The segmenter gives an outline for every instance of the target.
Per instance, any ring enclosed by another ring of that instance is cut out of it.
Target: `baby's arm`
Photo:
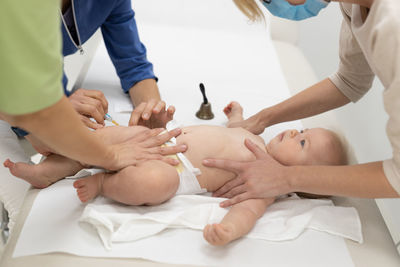
[[[204,228],[203,233],[204,238],[212,245],[221,246],[241,237],[248,233],[254,226],[256,222],[264,213],[267,207],[275,201],[272,197],[267,199],[250,199],[237,204],[231,207],[230,211],[226,214],[222,221],[218,224],[208,225]]]

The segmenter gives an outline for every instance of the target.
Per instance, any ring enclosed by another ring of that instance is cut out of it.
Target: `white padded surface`
[[[8,169],[4,167],[2,163],[9,157],[12,161],[17,161],[28,162],[29,158],[22,149],[16,136],[12,131],[9,124],[3,121],[0,121],[0,164],[1,162],[0,171],[0,201],[4,203],[4,208],[8,211],[10,220],[9,225],[10,230],[12,230],[24,197],[30,186],[27,182],[13,176]]]

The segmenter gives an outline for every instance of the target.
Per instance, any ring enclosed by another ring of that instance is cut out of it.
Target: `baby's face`
[[[310,129],[306,129],[299,132],[298,130],[287,130],[278,135],[267,144],[266,149],[271,156],[284,165],[308,165],[315,164],[322,152],[323,153],[330,153],[330,151],[324,151],[332,136],[330,132],[321,128],[314,128]]]

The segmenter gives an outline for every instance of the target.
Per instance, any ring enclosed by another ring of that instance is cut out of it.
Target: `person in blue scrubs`
[[[130,117],[129,125],[144,125],[151,128],[164,127],[167,121],[172,119],[175,110],[172,106],[167,109],[165,102],[161,100],[157,84],[157,78],[153,71],[153,65],[147,59],[145,46],[140,41],[133,11],[131,5],[131,0],[63,0],[60,12],[62,19],[61,27],[63,42],[63,57],[73,54],[78,51],[84,53],[82,45],[100,28],[109,55],[120,79],[123,91],[129,95],[135,108]],[[102,92],[98,90],[89,90],[81,88],[70,94],[66,89],[68,80],[64,72],[63,81],[64,91],[74,108],[79,114],[81,119],[89,128],[96,129],[103,127],[104,123],[104,116],[108,111],[108,103]],[[25,136],[39,152],[46,154],[47,150],[33,135]]]
[[[11,125],[25,129],[55,151],[60,154],[91,166],[100,166],[109,170],[118,170],[148,160],[160,159],[172,165],[179,164],[165,155],[174,154],[187,150],[176,146],[171,146],[160,149],[160,145],[181,133],[180,129],[176,129],[164,134],[159,133],[165,129],[156,129],[152,130],[144,127],[135,137],[118,144],[106,144],[96,131],[91,131],[83,124],[64,93],[62,87],[62,65],[60,19],[59,14],[60,2],[52,0],[0,0],[0,119],[6,121]],[[0,139],[0,143],[7,143],[7,140]]]

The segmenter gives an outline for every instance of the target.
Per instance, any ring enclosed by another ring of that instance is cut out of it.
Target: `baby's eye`
[[[305,144],[305,140],[301,140],[300,143],[302,147],[303,148]]]
[[[303,133],[305,131],[301,130],[300,133]]]

